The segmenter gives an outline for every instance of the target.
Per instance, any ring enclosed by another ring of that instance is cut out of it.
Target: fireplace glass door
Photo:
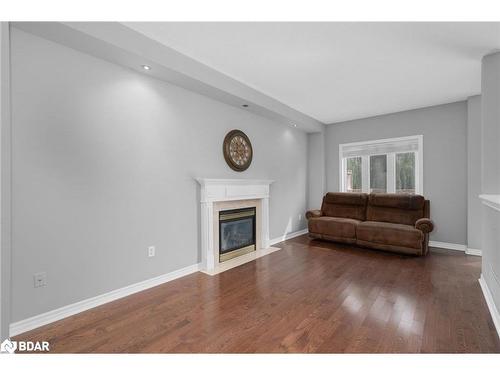
[[[255,244],[256,240],[255,227],[255,207],[222,211],[219,214],[219,261],[222,262],[227,260],[256,250]]]

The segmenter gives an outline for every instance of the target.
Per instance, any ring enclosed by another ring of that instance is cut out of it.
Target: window
[[[415,152],[409,152],[407,153],[400,153],[396,154],[396,193],[416,193],[415,184]]]
[[[423,147],[423,136],[418,135],[408,137],[359,142],[339,145],[340,175],[340,190],[346,192],[402,193],[423,194]]]
[[[347,158],[346,183],[346,192],[362,192],[361,177],[362,179],[361,164],[362,160],[361,157],[356,157],[352,158]]]
[[[376,193],[387,193],[387,155],[373,155],[369,157],[370,169],[370,191]]]

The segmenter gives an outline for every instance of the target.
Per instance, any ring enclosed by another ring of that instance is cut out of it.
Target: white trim
[[[386,183],[387,181],[386,189],[388,193],[395,193],[396,191],[396,160],[395,153],[388,153],[386,157]]]
[[[423,180],[424,182],[423,173],[424,167],[423,158],[424,152],[423,139],[423,135],[417,135],[418,141],[419,146],[418,147],[418,152],[413,152],[416,154],[415,161],[415,167],[418,172],[415,176],[415,186],[418,190],[417,189],[417,194],[424,195],[424,189]]]
[[[414,135],[410,136],[398,137],[393,138],[389,138],[373,140],[355,142],[347,143],[340,144],[339,146],[361,146],[370,144],[374,144],[392,142],[396,142],[410,140],[418,138],[423,138],[423,135]],[[419,146],[421,145],[420,142],[421,142],[419,139]]]
[[[457,244],[444,242],[434,241],[429,241],[429,245],[430,247],[434,247],[446,249],[459,251],[466,252],[467,248],[467,246],[462,244]]]
[[[370,160],[368,155],[363,155],[362,157],[361,155],[362,163],[361,167],[362,171],[362,177],[361,181],[362,187],[362,192],[365,193],[370,193]]]
[[[201,186],[218,185],[268,185],[272,184],[275,180],[257,179],[221,179],[203,178],[195,178]]]
[[[482,252],[481,249],[467,248],[465,252],[467,255],[482,256]]]
[[[482,252],[480,249],[468,248],[466,245],[460,244],[451,243],[435,241],[429,241],[429,245],[430,247],[434,247],[451,250],[460,251],[461,251],[468,255],[478,256],[482,256]]]
[[[308,229],[307,228],[302,230],[294,232],[286,233],[280,237],[275,238],[270,240],[270,245],[273,245],[280,242],[294,238],[308,233]]]
[[[498,211],[500,211],[500,195],[494,194],[481,194],[483,195],[479,195],[479,197],[484,205],[485,205]]]
[[[339,191],[341,192],[345,192],[346,190],[345,183],[345,179],[344,172],[346,168],[345,162],[346,164],[346,161],[344,157],[343,159],[342,144],[339,144],[339,167],[340,165],[339,172]]]
[[[22,333],[82,312],[87,310],[113,301],[130,295],[159,285],[187,275],[191,274],[200,270],[200,264],[195,264],[178,270],[149,279],[87,299],[50,311],[10,324],[10,337],[18,335]]]
[[[500,314],[495,304],[491,293],[485,280],[482,274],[478,280],[491,316],[499,337],[500,337]]]

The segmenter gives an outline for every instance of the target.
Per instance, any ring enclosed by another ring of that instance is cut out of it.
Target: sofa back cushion
[[[405,194],[387,194],[373,193],[368,196],[367,216],[366,220],[410,225],[414,225],[417,220],[424,217],[424,207],[426,204],[424,197],[419,195]]]
[[[366,207],[368,198],[367,194],[359,193],[327,193],[323,199],[322,210],[324,216],[338,217],[354,219],[363,221],[366,220]]]

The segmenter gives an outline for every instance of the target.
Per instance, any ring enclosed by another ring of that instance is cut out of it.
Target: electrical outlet
[[[149,246],[148,249],[148,257],[154,257],[155,255],[155,246]]]
[[[45,272],[40,272],[42,273],[38,273],[34,274],[34,286],[35,288],[47,286],[47,276]]]

